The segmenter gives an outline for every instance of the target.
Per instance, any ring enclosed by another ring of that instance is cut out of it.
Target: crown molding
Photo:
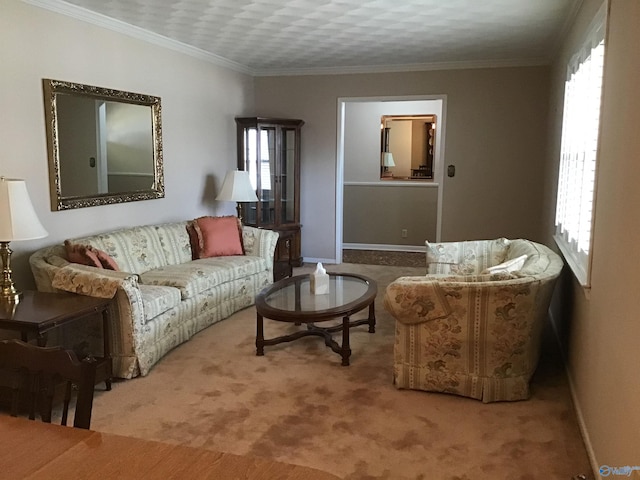
[[[21,0],[25,3],[89,23],[165,48],[242,73],[252,75],[251,69],[246,66],[203,50],[135,26],[60,0]]]
[[[25,3],[101,27],[162,47],[241,73],[257,77],[281,76],[328,75],[381,73],[395,73],[445,70],[521,67],[548,65],[552,62],[549,58],[459,61],[453,62],[438,62],[419,64],[370,65],[335,67],[320,67],[281,69],[255,69],[206,51],[135,26],[69,3],[62,0],[21,0]],[[575,0],[574,9],[580,4],[583,0]]]
[[[492,68],[525,67],[550,65],[550,58],[517,59],[495,60],[460,61],[456,62],[438,62],[419,64],[375,65],[365,66],[327,67],[311,68],[270,70],[270,69],[252,71],[252,75],[260,77],[263,76],[283,76],[324,75],[355,74],[378,73],[393,73],[427,71],[469,69]]]

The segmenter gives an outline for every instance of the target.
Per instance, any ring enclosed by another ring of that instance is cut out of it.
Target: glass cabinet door
[[[257,195],[259,199],[260,221],[261,225],[269,225],[275,223],[276,182],[276,130],[272,127],[260,127],[259,149],[260,148],[258,171],[259,179],[257,191]]]
[[[258,171],[257,167],[258,163],[257,158],[258,147],[257,140],[257,128],[250,127],[243,130],[243,164],[241,168],[249,173],[250,181],[253,188],[257,193],[258,190]],[[251,225],[255,225],[257,221],[257,204],[242,204],[242,215],[245,223]]]
[[[292,223],[296,222],[295,188],[296,162],[296,131],[293,129],[283,128],[282,137],[282,141],[280,171],[280,203],[279,208],[281,224]]]
[[[274,127],[249,127],[244,130],[245,134],[244,170],[249,171],[250,181],[260,201],[244,209],[244,217],[247,224],[269,225],[275,222],[276,151],[276,132]]]

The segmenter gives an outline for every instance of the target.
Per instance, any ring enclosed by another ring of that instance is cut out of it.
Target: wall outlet
[[[401,237],[403,238],[407,238],[408,234],[408,233],[407,229],[402,229],[401,232]]]

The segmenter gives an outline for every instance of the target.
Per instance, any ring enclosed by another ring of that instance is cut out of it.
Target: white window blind
[[[561,146],[561,152],[556,210],[556,225],[555,240],[580,283],[586,287],[590,286],[590,260],[598,146],[603,69],[604,65],[604,12],[603,8],[596,18],[587,40],[580,52],[573,57],[569,65],[565,89]]]

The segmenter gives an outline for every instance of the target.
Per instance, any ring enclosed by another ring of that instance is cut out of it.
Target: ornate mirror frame
[[[164,198],[164,186],[161,115],[161,98],[153,96],[50,79],[43,79],[45,113],[50,183],[51,209],[55,211],[160,198]],[[153,180],[150,188],[139,189],[135,188],[130,191],[122,191],[76,195],[65,194],[61,180],[61,167],[63,160],[60,155],[60,123],[58,119],[58,95],[66,95],[122,104],[130,104],[150,107],[150,119],[148,127],[153,159]]]

